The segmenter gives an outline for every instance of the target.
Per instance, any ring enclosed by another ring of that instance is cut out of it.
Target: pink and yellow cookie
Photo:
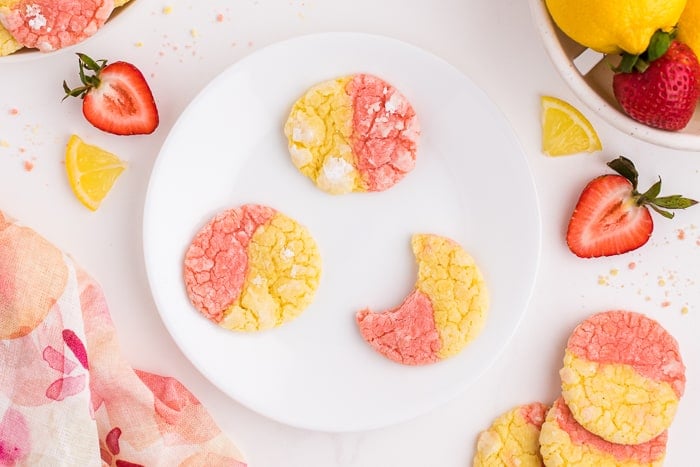
[[[313,300],[321,276],[321,260],[317,245],[307,229],[292,219],[272,208],[260,205],[249,204],[219,213],[196,234],[185,254],[184,275],[187,294],[195,308],[218,325],[231,330],[242,331],[257,331],[276,327],[295,318],[303,312]]]
[[[22,46],[32,48],[36,48],[43,52],[49,52],[78,43],[93,35],[109,18],[114,8],[114,0],[0,0],[0,22],[16,42]]]
[[[314,86],[294,103],[284,128],[292,161],[297,168],[323,190],[332,194],[386,190],[395,184],[414,168],[420,130],[416,114],[408,99],[393,86],[380,78],[367,74],[356,74],[323,82]]]
[[[485,323],[490,302],[483,276],[473,258],[458,244],[451,239],[431,234],[418,234],[413,236],[411,245],[418,264],[418,278],[414,289],[401,305],[393,309],[373,313],[368,308],[357,312],[356,319],[362,337],[377,351],[391,360],[408,365],[418,365],[436,362],[457,354],[480,333]]]
[[[612,443],[627,444],[637,444],[646,442],[658,436],[669,427],[674,417],[685,386],[685,369],[676,340],[657,322],[641,314],[627,311],[610,311],[593,315],[578,325],[571,335],[566,348],[563,367],[560,371],[563,397],[576,420],[589,431]]]
[[[548,412],[545,421],[542,426],[539,440],[541,453],[544,463],[548,467],[578,467],[605,466],[628,467],[657,467],[662,466],[666,451],[667,432],[663,432],[659,435],[641,444],[631,445],[613,444],[589,432],[576,421],[563,399],[559,398]]]
[[[548,406],[538,402],[517,407],[498,417],[489,428],[481,433],[478,438],[476,452],[473,462],[473,467],[507,467],[511,466],[528,467],[541,467],[543,463],[540,453],[539,439],[540,435],[540,429],[544,421]]]

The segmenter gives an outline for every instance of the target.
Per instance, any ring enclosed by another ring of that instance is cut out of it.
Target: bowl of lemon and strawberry
[[[700,98],[700,0],[586,0],[529,0],[533,19],[553,64],[578,98],[592,111],[623,132],[643,140],[662,146],[679,149],[700,151],[700,113],[698,109]]]

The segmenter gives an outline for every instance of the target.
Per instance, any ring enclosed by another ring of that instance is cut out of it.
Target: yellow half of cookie
[[[0,23],[0,56],[6,56],[11,54],[22,48],[21,44],[18,43],[4,27]]]

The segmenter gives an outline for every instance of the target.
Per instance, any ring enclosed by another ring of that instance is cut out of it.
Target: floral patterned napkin
[[[35,466],[220,466],[245,467],[240,451],[219,429],[200,402],[177,380],[132,369],[121,355],[105,299],[99,285],[77,266],[70,258],[31,229],[10,220],[0,212],[0,466],[28,465]]]

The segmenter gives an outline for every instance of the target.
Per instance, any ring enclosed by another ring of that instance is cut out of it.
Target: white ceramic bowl
[[[544,0],[529,0],[530,8],[534,23],[541,36],[546,50],[556,68],[578,98],[606,121],[623,132],[639,139],[662,146],[676,149],[700,151],[700,113],[697,109],[687,128],[677,132],[672,132],[655,129],[637,122],[626,115],[617,103],[612,90],[612,72],[605,57],[582,46],[565,35],[552,20],[546,7]]]
[[[104,29],[125,20],[130,15],[125,12],[135,9],[134,4],[141,3],[145,0],[131,0],[122,6],[114,9],[110,17],[104,25],[95,34],[76,44],[50,52],[41,52],[37,49],[31,48],[23,48],[12,54],[5,56],[0,56],[0,64],[20,62],[34,60],[70,51],[74,51],[87,41],[99,34]]]

